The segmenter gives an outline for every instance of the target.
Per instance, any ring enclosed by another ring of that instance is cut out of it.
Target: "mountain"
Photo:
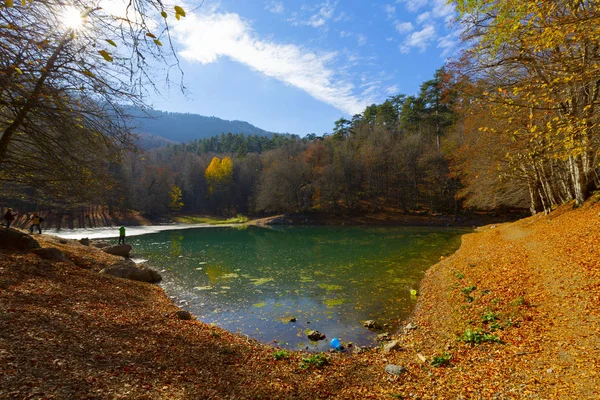
[[[247,135],[256,135],[270,137],[275,133],[263,130],[247,122],[235,120],[231,121],[218,118],[186,113],[165,112],[157,110],[126,107],[126,112],[134,118],[131,124],[134,128],[134,132],[141,135],[139,143],[142,147],[149,148],[159,147],[174,142],[184,143],[194,140],[216,136],[222,133],[243,133]]]

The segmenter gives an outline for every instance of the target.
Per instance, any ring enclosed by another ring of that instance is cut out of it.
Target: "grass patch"
[[[241,215],[237,215],[236,217],[230,218],[225,220],[207,217],[185,216],[176,217],[175,220],[176,222],[186,224],[208,224],[212,225],[231,224],[242,224],[248,222],[248,217]]]
[[[431,365],[435,367],[440,367],[445,366],[450,364],[450,361],[452,357],[452,355],[446,352],[441,355],[435,356],[434,356],[431,362]]]
[[[460,280],[464,278],[466,276],[462,273],[457,272],[457,273],[454,274],[456,278]]]
[[[497,314],[491,311],[489,311],[485,313],[482,318],[482,322],[486,323],[490,322],[492,323],[498,320],[499,318]]]
[[[458,339],[470,344],[493,343],[502,343],[499,336],[484,332],[480,330],[475,330],[467,329],[463,335]]]
[[[301,368],[306,369],[313,367],[320,369],[329,364],[329,359],[325,355],[321,354],[315,354],[308,357],[302,359],[300,364]]]
[[[288,351],[281,349],[283,350],[277,350],[272,353],[273,358],[276,360],[281,360],[289,358],[289,353]]]

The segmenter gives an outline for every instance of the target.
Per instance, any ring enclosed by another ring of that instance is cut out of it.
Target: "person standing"
[[[126,228],[123,226],[122,225],[119,229],[120,234],[118,244],[125,244],[125,236]]]
[[[15,217],[17,214],[15,211],[14,214],[12,208],[8,208],[7,212],[5,213],[4,218],[6,221],[6,229],[10,229],[10,226],[13,221],[14,221]]]
[[[38,233],[41,234],[42,234],[41,226],[42,218],[39,217],[38,213],[34,213],[31,220],[30,233],[33,233],[33,231],[37,226]]]

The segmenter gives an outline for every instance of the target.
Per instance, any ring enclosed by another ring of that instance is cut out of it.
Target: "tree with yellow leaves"
[[[533,208],[548,210],[566,200],[575,199],[577,204],[582,204],[591,190],[599,184],[597,178],[600,143],[599,125],[600,75],[600,0],[587,1],[571,0],[559,1],[510,0],[502,1],[480,0],[454,0],[466,29],[464,36],[469,47],[456,71],[471,80],[474,87],[486,89],[479,92],[476,100],[488,104],[494,121],[504,121],[503,126],[495,122],[489,126],[481,125],[480,129],[495,128],[494,134],[504,136],[514,143],[521,144],[507,149],[506,158],[512,171],[527,177]]]
[[[233,164],[230,157],[224,157],[222,160],[215,156],[211,161],[205,172],[205,177],[209,187],[209,191],[211,194],[222,190],[233,182]]]

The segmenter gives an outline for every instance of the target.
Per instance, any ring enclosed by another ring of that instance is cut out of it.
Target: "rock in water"
[[[381,326],[376,321],[372,320],[367,320],[366,322],[365,320],[364,326],[369,329],[373,329],[378,330],[376,329],[381,329]]]
[[[310,331],[307,333],[307,337],[311,340],[316,341],[323,340],[327,337],[326,336],[318,331],[312,330],[314,331]]]
[[[38,248],[31,251],[36,254],[41,258],[47,260],[64,262],[69,261],[65,256],[59,249],[55,248]]]
[[[130,253],[132,249],[132,246],[125,244],[121,245],[117,245],[101,249],[105,252],[110,254],[128,258]]]
[[[24,251],[40,248],[39,243],[29,235],[13,229],[8,229],[0,228],[0,248],[7,248],[19,250]]]
[[[183,310],[180,310],[175,313],[176,317],[180,319],[181,320],[190,320],[192,319],[192,315],[188,312]]]
[[[402,375],[402,374],[407,372],[407,369],[404,367],[396,365],[391,364],[387,364],[389,365],[386,365],[385,370],[387,373],[394,375]]]
[[[105,274],[121,278],[150,283],[157,283],[162,280],[162,276],[157,272],[149,268],[137,266],[132,260],[124,260],[107,267],[100,271],[101,274]]]

